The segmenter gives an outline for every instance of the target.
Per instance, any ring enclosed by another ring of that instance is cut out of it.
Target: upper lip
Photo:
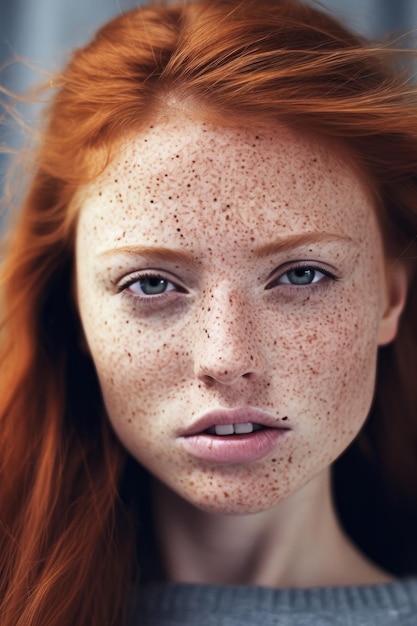
[[[247,423],[258,424],[267,427],[273,428],[290,429],[286,424],[282,424],[279,418],[275,417],[271,414],[263,410],[251,407],[241,407],[243,408],[225,409],[218,409],[208,412],[198,419],[187,429],[180,433],[183,436],[190,436],[199,434],[216,425],[221,425]]]

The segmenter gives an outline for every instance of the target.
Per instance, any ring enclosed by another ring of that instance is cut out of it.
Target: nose
[[[224,289],[218,288],[206,301],[199,313],[199,318],[196,326],[197,332],[194,345],[194,364],[196,377],[210,387],[217,383],[223,385],[233,385],[242,380],[255,380],[262,375],[265,369],[261,342],[257,339],[259,330],[253,307],[236,295],[230,294]]]

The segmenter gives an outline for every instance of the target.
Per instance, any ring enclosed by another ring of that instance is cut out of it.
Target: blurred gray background
[[[20,62],[10,64],[16,57],[29,62],[31,66],[49,71],[58,69],[65,61],[70,51],[75,47],[87,42],[97,28],[114,15],[140,4],[137,0],[0,0],[0,85],[14,93],[24,92],[29,86],[43,79],[42,75],[26,63]],[[396,35],[414,30],[417,26],[417,0],[321,0],[321,4],[342,19],[352,28],[362,34],[374,38],[384,38],[387,34]],[[3,124],[0,130],[0,145],[19,146],[24,140],[24,136],[13,123]],[[4,177],[8,162],[8,158],[0,154],[0,194]],[[24,109],[24,116],[30,125],[34,123],[37,111],[36,107]]]

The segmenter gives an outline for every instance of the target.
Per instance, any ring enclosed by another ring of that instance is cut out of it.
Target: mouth
[[[261,459],[275,450],[287,437],[292,430],[286,423],[286,417],[280,419],[262,410],[249,407],[233,409],[222,409],[210,412],[204,415],[178,437],[179,444],[188,453],[204,461],[221,464],[244,464]]]
[[[225,437],[233,435],[246,435],[267,429],[290,429],[286,416],[279,418],[264,410],[252,407],[238,407],[231,409],[217,409],[206,413],[199,418],[188,428],[178,434],[185,437],[197,435],[211,435],[221,437]]]
[[[220,424],[212,426],[206,429],[202,434],[206,434],[220,436],[241,435],[245,435],[262,430],[268,427],[261,424],[246,422],[247,423],[242,423]]]

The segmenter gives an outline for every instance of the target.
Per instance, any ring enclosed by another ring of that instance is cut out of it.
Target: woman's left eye
[[[319,282],[327,278],[336,280],[336,277],[328,271],[323,269],[319,269],[311,266],[302,266],[298,267],[292,268],[285,272],[271,282],[266,288],[269,289],[277,285],[306,286]]]

